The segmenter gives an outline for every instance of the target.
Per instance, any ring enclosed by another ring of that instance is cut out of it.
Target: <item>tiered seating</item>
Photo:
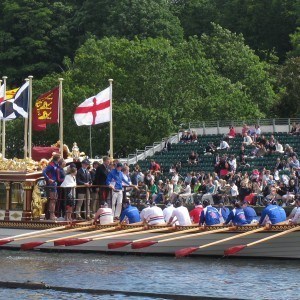
[[[217,147],[223,137],[222,135],[207,135],[205,136],[198,136],[198,142],[194,143],[184,144],[185,143],[172,144],[172,148],[169,152],[163,151],[155,153],[152,157],[149,157],[145,160],[137,161],[143,171],[149,169],[151,159],[153,159],[160,164],[163,171],[166,175],[168,173],[170,168],[180,162],[181,166],[180,174],[184,176],[189,172],[198,172],[202,171],[207,172],[214,172],[214,155],[204,155],[205,149],[209,142],[213,142]],[[253,169],[265,167],[268,169],[273,169],[276,163],[277,158],[280,154],[276,153],[262,157],[252,157],[251,152],[254,147],[246,147],[246,154],[247,156],[246,161],[249,166],[246,167],[240,166],[238,160],[238,170],[251,172]],[[297,152],[300,148],[300,138],[297,136],[288,135],[287,133],[274,133],[275,139],[278,139],[282,145],[288,144],[293,147]],[[238,157],[242,143],[242,137],[237,137],[229,141],[231,148],[226,152],[228,155],[233,154],[238,158]],[[199,154],[199,161],[197,165],[192,165],[188,164],[188,158],[192,150]],[[270,137],[272,133],[263,134],[268,138]]]

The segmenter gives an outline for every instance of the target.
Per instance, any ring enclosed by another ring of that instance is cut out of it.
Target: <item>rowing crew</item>
[[[130,200],[126,200],[123,205],[123,210],[120,217],[120,222],[125,222],[131,224],[142,222],[149,225],[174,225],[187,226],[192,225],[191,216],[194,221],[200,225],[206,225],[210,226],[217,225],[227,225],[231,224],[241,226],[251,224],[257,224],[262,225],[283,223],[286,219],[286,214],[283,208],[273,203],[267,198],[265,200],[265,207],[262,211],[260,220],[258,222],[255,210],[251,207],[249,207],[247,202],[242,203],[237,200],[232,201],[233,209],[230,211],[221,204],[219,209],[210,205],[209,200],[203,200],[202,207],[197,201],[195,204],[195,209],[189,213],[188,209],[183,206],[183,202],[179,200],[175,202],[175,207],[172,203],[168,202],[164,211],[153,202],[149,202],[146,207],[140,213],[136,207],[131,205]],[[95,224],[99,220],[100,225],[104,225],[113,223],[113,212],[105,202],[97,212],[94,219]],[[293,210],[288,219],[287,224],[300,224],[300,197],[296,201],[297,207]]]

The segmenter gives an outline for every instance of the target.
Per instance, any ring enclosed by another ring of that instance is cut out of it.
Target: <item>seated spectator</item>
[[[276,151],[276,147],[275,140],[271,138],[270,139],[267,143],[265,147],[268,153],[272,154],[273,153]]]
[[[211,143],[208,144],[205,150],[205,154],[211,154],[216,153],[214,152],[218,149],[217,148],[214,144],[214,143],[211,142]]]
[[[230,147],[226,140],[225,139],[221,141],[219,147],[216,149],[221,150],[228,150]]]
[[[290,179],[289,182],[289,184],[287,188],[287,193],[281,197],[283,202],[282,206],[287,206],[294,202],[295,196],[298,192],[299,189],[297,185],[296,184],[294,179]]]
[[[237,162],[235,157],[232,153],[232,155],[230,155],[230,157],[228,161],[229,167],[229,171],[233,173],[235,173],[235,172],[237,168]]]
[[[229,132],[227,136],[230,140],[231,139],[235,138],[236,134],[235,130],[233,126],[230,126],[229,128]]]
[[[157,185],[155,183],[153,179],[150,181],[149,192],[149,199],[153,201],[155,201],[153,200],[157,197],[158,191]]]
[[[279,156],[276,160],[276,163],[274,169],[275,170],[279,171],[284,169],[284,165],[283,160],[282,162]]]
[[[189,161],[188,159],[189,164],[197,164],[198,162],[198,154],[194,152],[196,151],[192,151],[190,155],[189,156]]]
[[[299,161],[295,155],[293,155],[291,160],[289,164],[289,167],[292,169],[299,170],[300,168],[300,166]]]
[[[156,174],[160,173],[160,169],[161,169],[160,165],[153,160],[151,160],[150,165],[150,166],[149,170],[156,175]]]
[[[296,133],[297,127],[297,125],[294,121],[293,123],[289,134],[293,135]]]
[[[275,152],[278,153],[282,153],[280,154],[284,153],[283,147],[281,143],[280,145],[280,142],[277,140],[275,144]]]
[[[192,131],[191,138],[191,142],[192,142],[196,143],[198,140],[197,133],[194,131]]]
[[[237,198],[239,194],[238,188],[233,180],[230,184],[230,196],[233,200],[233,198]]]
[[[253,142],[251,137],[246,133],[245,134],[244,132],[243,139],[242,145],[247,146],[251,145]]]
[[[261,130],[259,125],[255,125],[255,142],[259,136],[260,137],[261,134]]]
[[[210,201],[211,204],[213,204],[213,196],[216,192],[217,190],[215,185],[214,185],[212,180],[211,179],[207,179],[206,187],[206,191],[204,195],[202,197],[202,201],[206,200]]]

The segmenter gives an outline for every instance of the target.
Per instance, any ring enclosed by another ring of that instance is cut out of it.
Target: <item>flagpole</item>
[[[64,79],[62,78],[57,79],[59,80],[59,133],[60,149],[60,153],[63,158],[63,105],[62,88],[62,83]]]
[[[24,118],[24,158],[25,160],[28,156],[28,129],[29,117],[29,113],[27,118]],[[25,81],[28,82],[29,80],[29,78],[26,78]],[[30,121],[32,121],[31,119]]]
[[[91,126],[89,126],[89,135],[90,149],[90,158],[92,158],[92,133]]]
[[[109,80],[110,88],[110,158],[113,159],[113,126],[112,109],[112,87],[113,79],[109,79],[108,82]]]
[[[33,77],[31,74],[29,77],[28,75],[29,81],[29,104],[28,121],[28,157],[31,158],[32,158],[32,81]]]
[[[2,158],[5,158],[5,146],[6,142],[5,140],[6,130],[5,126],[6,127],[5,121],[3,118],[3,122],[2,137]],[[3,77],[4,93],[4,102],[6,99],[6,84],[7,76],[3,76],[2,79]]]

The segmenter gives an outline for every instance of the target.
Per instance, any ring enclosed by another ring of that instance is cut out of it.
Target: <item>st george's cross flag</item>
[[[78,126],[87,125],[93,125],[107,122],[111,121],[111,106],[110,91],[109,87],[99,93],[95,96],[93,96],[87,99],[76,108],[74,116],[75,121]]]

